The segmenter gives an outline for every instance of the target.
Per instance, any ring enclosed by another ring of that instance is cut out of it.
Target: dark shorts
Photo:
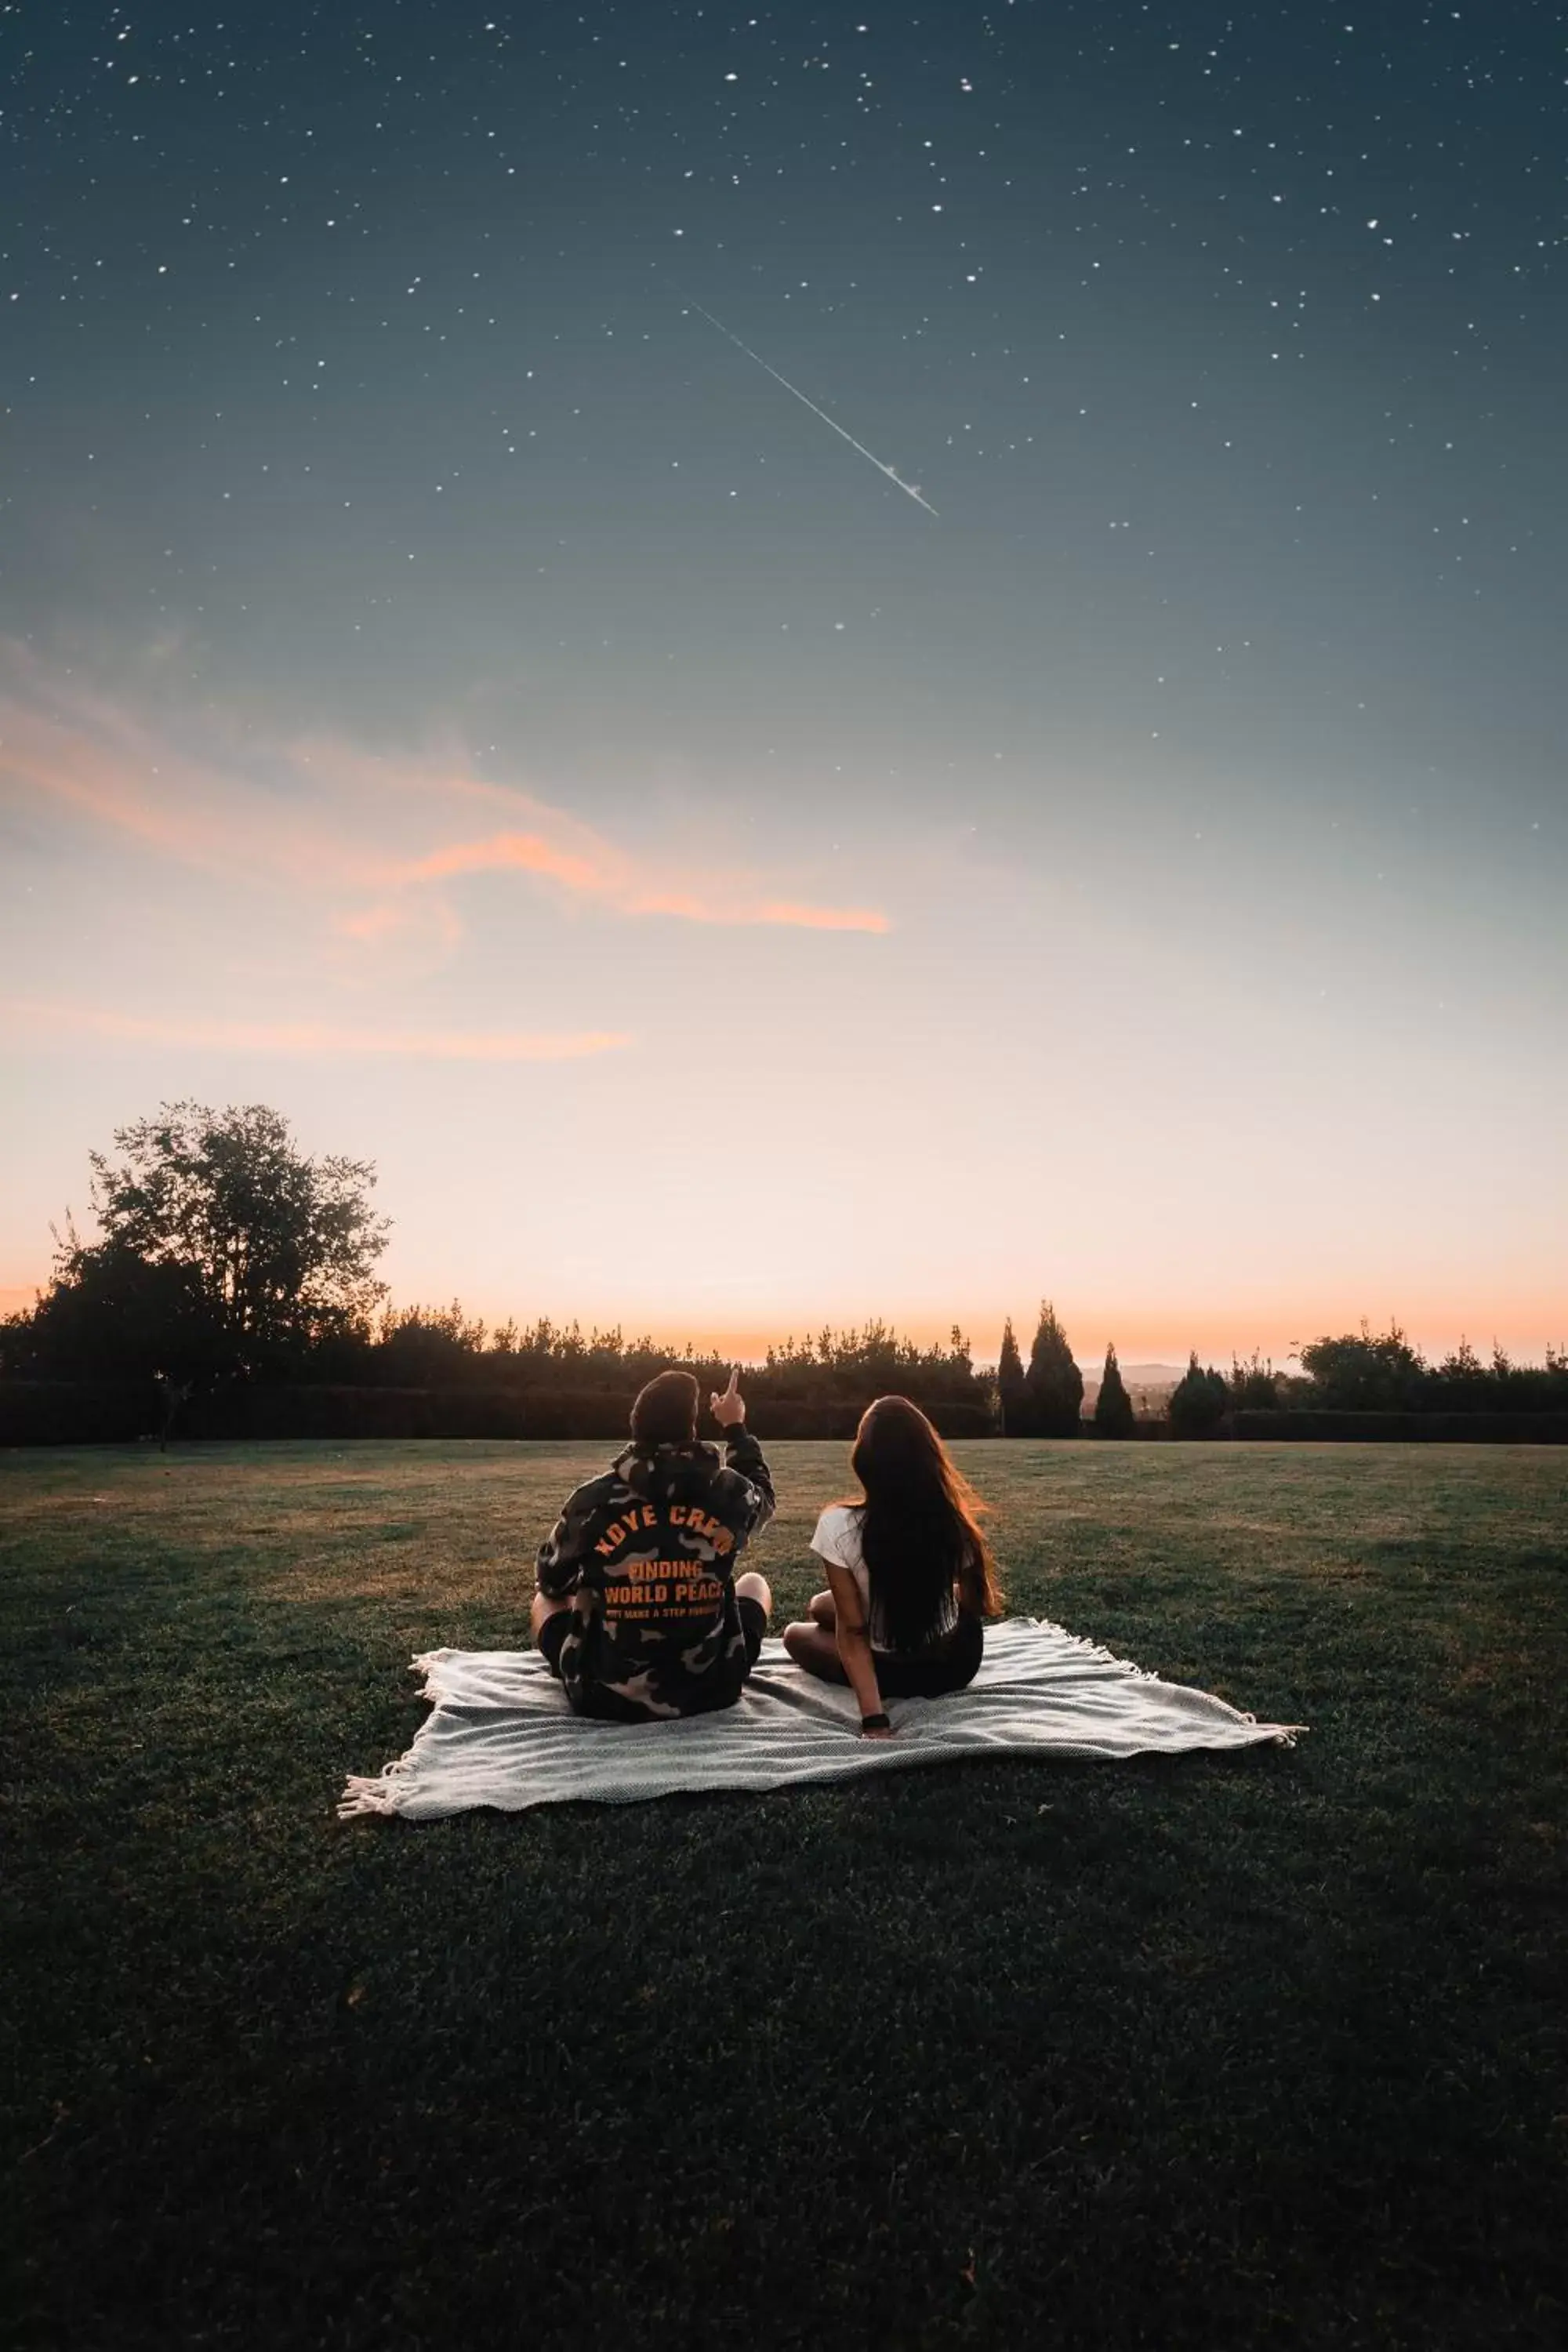
[[[559,1680],[561,1674],[560,1657],[562,1649],[572,1626],[573,1612],[568,1606],[557,1610],[542,1621],[536,1636],[536,1647],[545,1660],[550,1673]]]
[[[984,1625],[981,1618],[964,1612],[956,1629],[942,1650],[926,1655],[900,1655],[873,1652],[879,1690],[884,1700],[915,1697],[937,1697],[965,1688],[973,1679],[983,1660]],[[847,1677],[836,1659],[832,1667],[814,1669],[830,1680],[847,1684]]]
[[[767,1612],[760,1602],[750,1595],[737,1595],[737,1603],[745,1645],[745,1671],[747,1675],[757,1661],[768,1622]]]
[[[745,1646],[743,1678],[755,1664],[766,1630],[768,1616],[762,1604],[750,1595],[737,1595],[737,1604]],[[537,1634],[537,1646],[552,1675],[561,1678],[560,1654],[571,1627],[573,1612],[569,1607],[558,1610],[543,1621]],[[636,1710],[628,1719],[643,1720],[642,1710]]]

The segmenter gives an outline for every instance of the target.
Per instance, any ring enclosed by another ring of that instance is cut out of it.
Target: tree
[[[1298,1350],[1304,1370],[1314,1384],[1314,1403],[1331,1411],[1393,1411],[1419,1409],[1428,1375],[1425,1361],[1394,1322],[1385,1335],[1373,1337],[1364,1321],[1360,1334],[1321,1338]]]
[[[379,1326],[374,1360],[377,1376],[394,1385],[415,1387],[475,1381],[483,1376],[486,1327],[482,1319],[469,1319],[456,1298],[447,1308],[438,1309],[416,1306],[400,1311],[384,1310]]]
[[[1249,1361],[1243,1363],[1233,1355],[1230,1393],[1232,1403],[1237,1410],[1275,1411],[1279,1405],[1279,1386],[1271,1361],[1266,1361],[1256,1348]]]
[[[1023,1362],[1009,1316],[1005,1320],[997,1365],[997,1388],[1001,1412],[1003,1433],[1007,1436],[1026,1433],[1025,1424],[1027,1419],[1027,1400]]]
[[[1171,1395],[1169,1412],[1173,1430],[1181,1436],[1202,1437],[1212,1433],[1224,1416],[1229,1398],[1225,1379],[1212,1366],[1201,1369],[1195,1350],[1191,1352],[1187,1370]]]
[[[142,1266],[180,1268],[195,1286],[237,1369],[280,1365],[322,1340],[362,1329],[385,1286],[374,1278],[374,1264],[384,1247],[389,1221],[374,1215],[367,1197],[376,1180],[373,1164],[339,1156],[312,1159],[296,1150],[285,1118],[263,1105],[215,1110],[189,1101],[163,1105],[158,1117],[115,1130],[118,1162],[93,1152],[93,1208],[105,1237],[100,1248]]]
[[[1026,1378],[1029,1415],[1035,1434],[1063,1435],[1077,1433],[1084,1386],[1082,1374],[1071,1354],[1067,1337],[1050,1302],[1043,1301]]]
[[[1100,1434],[1110,1437],[1126,1438],[1133,1434],[1134,1416],[1132,1402],[1121,1378],[1114,1344],[1109,1344],[1093,1416],[1095,1424]]]
[[[226,1364],[225,1333],[192,1267],[177,1263],[153,1264],[112,1241],[87,1247],[69,1223],[58,1240],[53,1280],[29,1315],[10,1318],[0,1349],[6,1370],[23,1377],[152,1380],[161,1375],[180,1386],[212,1375]]]

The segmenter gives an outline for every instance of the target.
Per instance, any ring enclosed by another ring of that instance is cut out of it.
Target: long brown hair
[[[905,1397],[889,1396],[877,1400],[861,1418],[850,1463],[866,1497],[858,1508],[861,1553],[868,1571],[871,1618],[889,1648],[905,1654],[926,1650],[939,1634],[954,1595],[963,1610],[983,1616],[1001,1615],[1004,1598],[980,1522],[985,1507],[947,1454],[938,1433],[926,1415]]]

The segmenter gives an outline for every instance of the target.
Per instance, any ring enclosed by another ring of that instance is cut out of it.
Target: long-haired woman
[[[810,1547],[826,1564],[829,1589],[810,1600],[807,1620],[787,1625],[783,1637],[791,1659],[808,1672],[854,1689],[866,1737],[889,1737],[891,1727],[884,1705],[890,1698],[939,1696],[965,1687],[977,1672],[983,1654],[983,1620],[1002,1613],[1003,1597],[979,1520],[984,1507],[952,1463],[928,1417],[903,1397],[889,1396],[873,1402],[860,1422],[850,1462],[864,1499],[830,1506],[820,1516]]]

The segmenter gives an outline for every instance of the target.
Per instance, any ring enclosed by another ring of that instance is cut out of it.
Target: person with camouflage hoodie
[[[538,1554],[531,1623],[535,1643],[578,1716],[629,1723],[700,1714],[733,1705],[759,1652],[772,1603],[768,1582],[757,1572],[734,1573],[740,1553],[775,1508],[771,1475],[757,1442],[746,1429],[736,1369],[725,1391],[710,1396],[711,1411],[726,1434],[726,1460],[697,1436],[699,1384],[689,1372],[668,1370],[646,1385],[631,1408],[631,1444],[607,1472],[574,1490]]]

